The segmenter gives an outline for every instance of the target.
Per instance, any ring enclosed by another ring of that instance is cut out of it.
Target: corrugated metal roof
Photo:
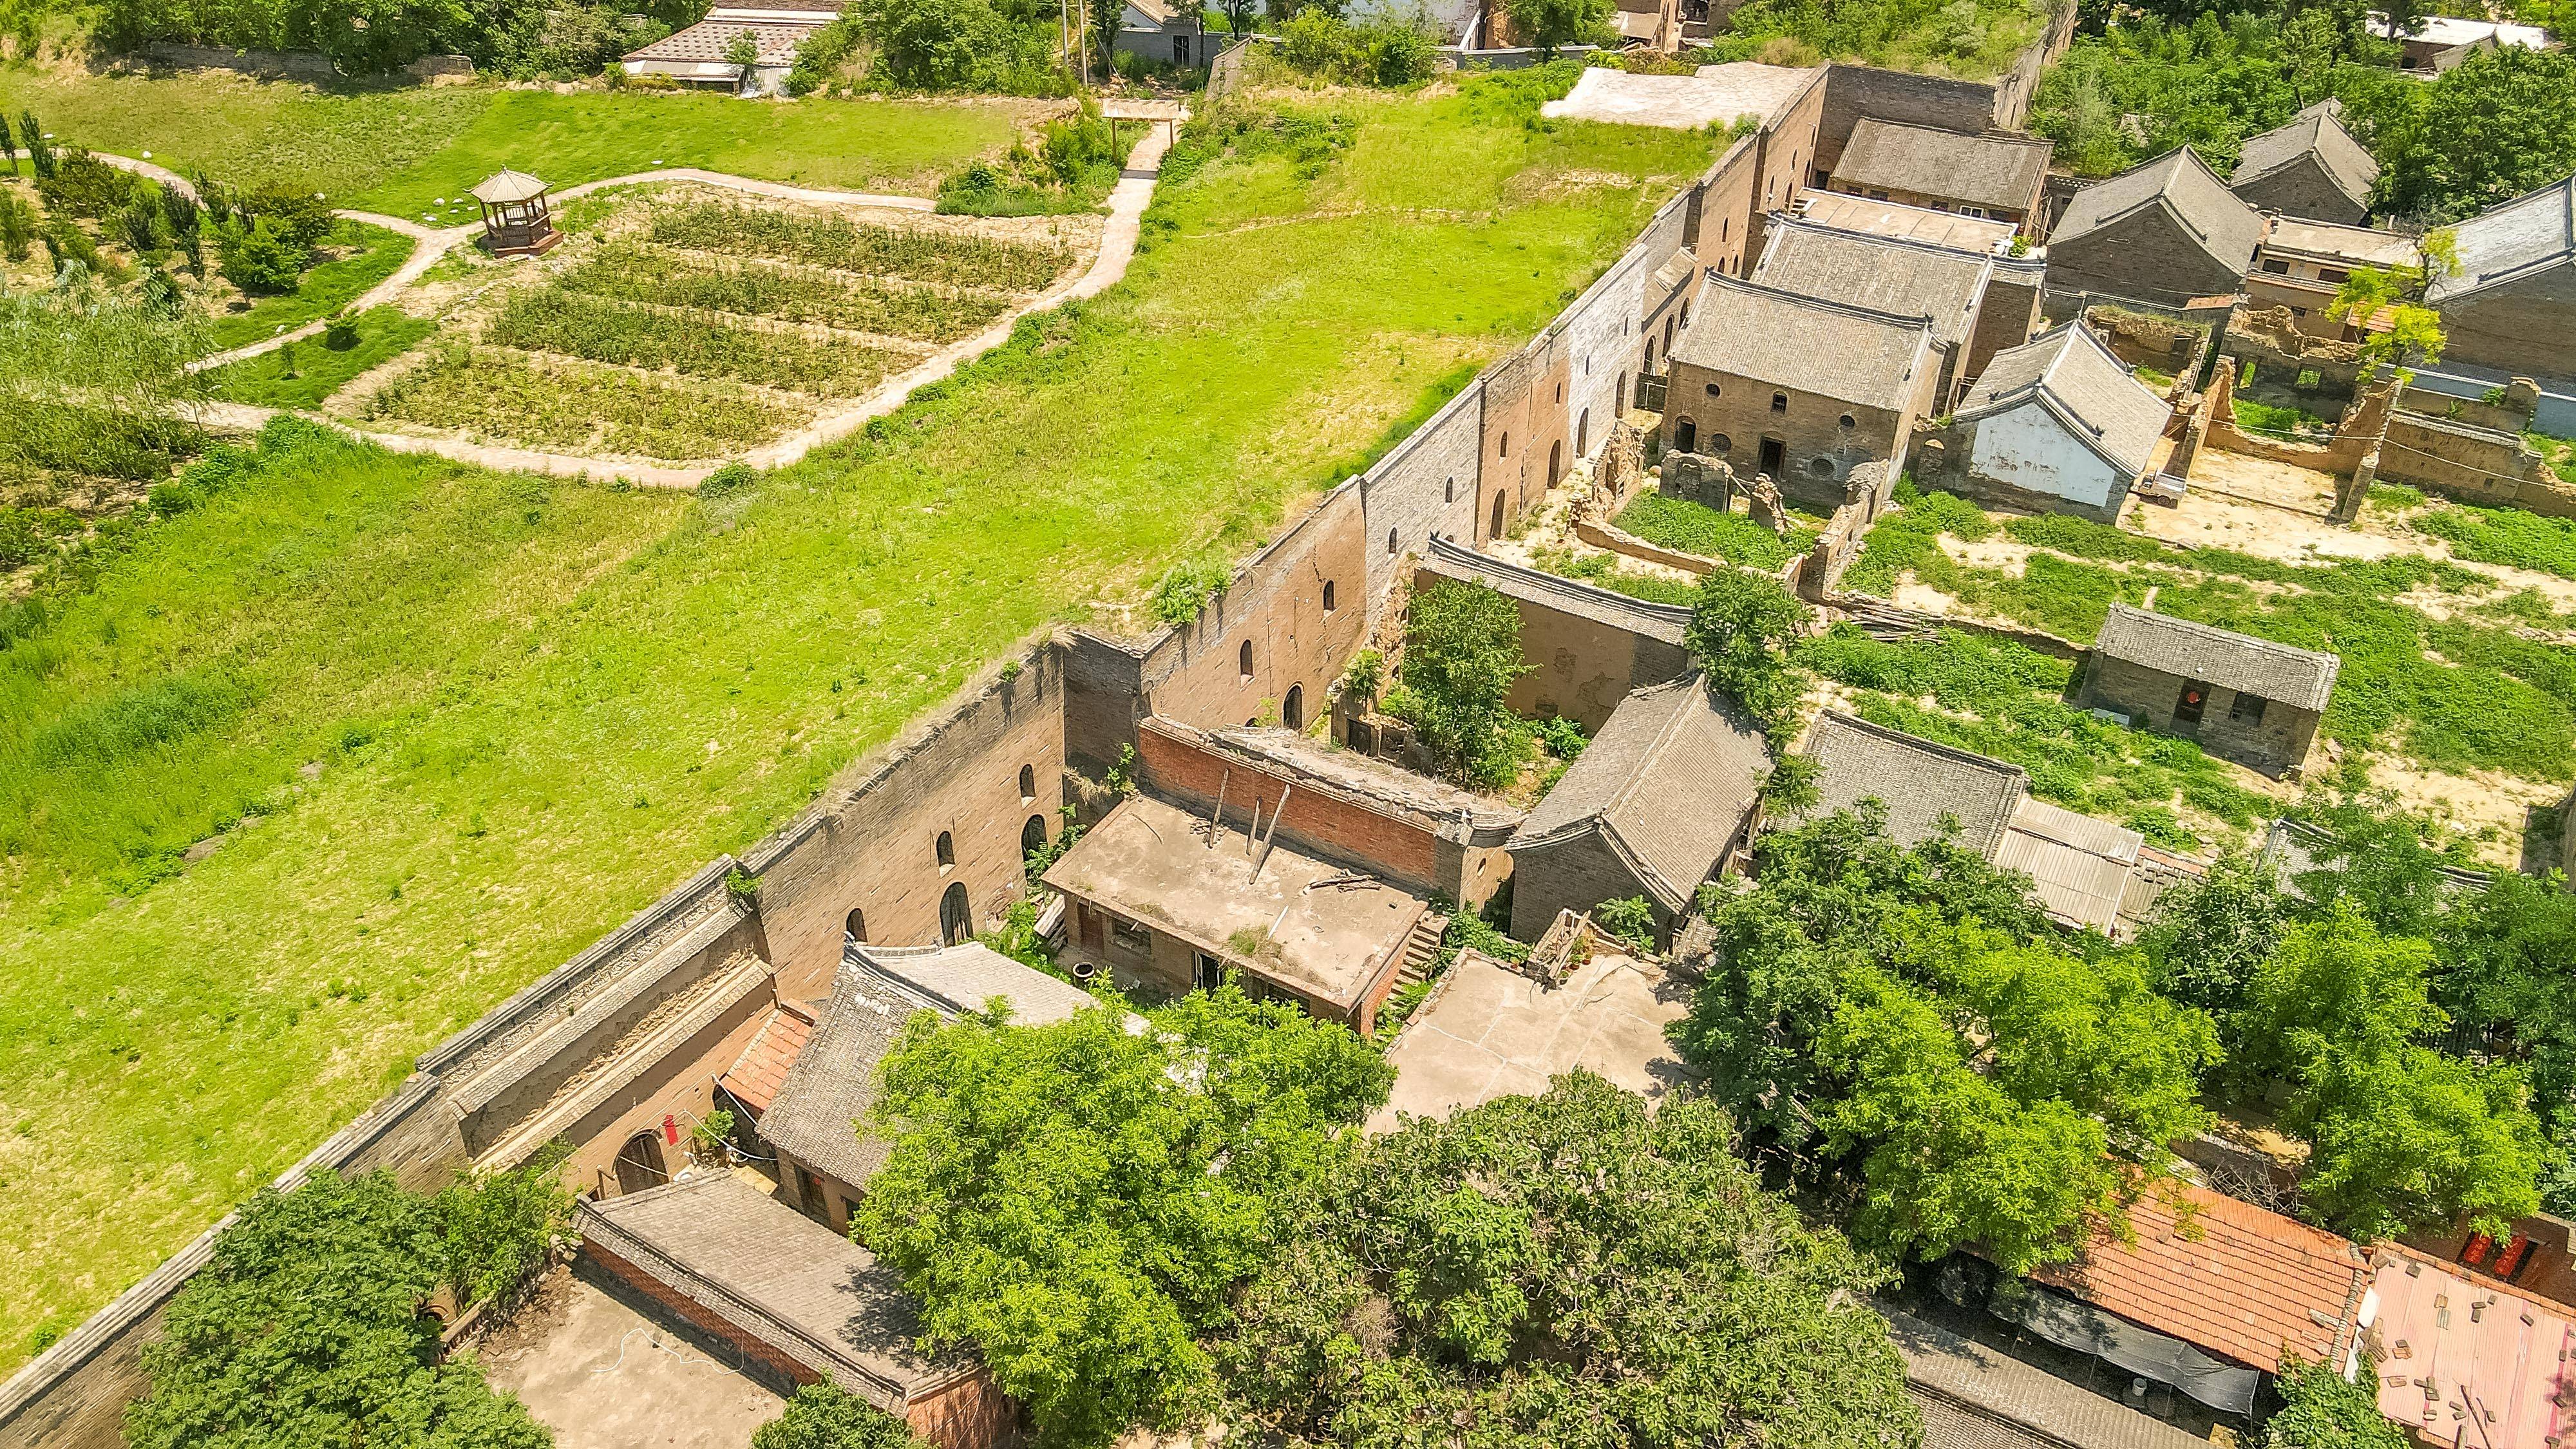
[[[1976,1342],[1899,1311],[1883,1307],[1894,1344],[1907,1362],[1909,1385],[1926,1408],[1926,1449],[2019,1449],[2030,1444],[2055,1449],[2209,1449],[2207,1441]]]
[[[2377,1304],[2374,1332],[2387,1356],[2375,1365],[2377,1402],[2384,1417],[2419,1432],[2426,1441],[2472,1449],[2549,1449],[2576,1428],[2576,1404],[2563,1405],[2576,1356],[2576,1322],[2538,1302],[2399,1251],[2386,1251],[2378,1261],[2374,1282]]]
[[[2073,927],[2091,927],[2110,935],[2119,926],[2121,905],[2144,839],[2139,833],[2033,798],[2023,799],[2002,837],[1993,863],[2001,869],[2020,872],[2032,878],[2035,894],[2050,916]]]

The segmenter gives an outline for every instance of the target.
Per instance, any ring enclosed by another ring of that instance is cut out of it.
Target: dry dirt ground
[[[557,1449],[743,1449],[756,1429],[780,1415],[785,1403],[776,1387],[737,1370],[738,1357],[730,1345],[647,1318],[640,1299],[583,1260],[549,1273],[536,1298],[476,1349],[493,1388],[517,1394],[537,1420],[551,1429]]]

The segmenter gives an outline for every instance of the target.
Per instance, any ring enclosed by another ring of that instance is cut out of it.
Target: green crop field
[[[220,178],[245,183],[277,182],[324,192],[339,206],[452,223],[474,219],[472,206],[439,208],[506,163],[561,186],[664,166],[695,166],[747,176],[827,187],[929,195],[942,175],[967,161],[1007,152],[1030,102],[820,101],[792,106],[743,106],[705,94],[512,91],[489,86],[362,88],[331,95],[297,83],[256,81],[216,71],[170,75],[58,74],[0,71],[0,105],[12,119],[30,109],[63,143],[151,159],[186,175],[200,166]]]
[[[823,782],[1039,626],[1142,591],[1175,559],[1249,551],[1299,498],[1341,477],[1474,367],[1525,339],[1622,249],[1658,202],[1711,158],[1706,136],[1533,122],[1534,94],[1508,78],[1437,98],[1342,97],[1347,150],[1253,128],[1229,157],[1173,168],[1128,281],[1088,305],[1024,323],[1012,344],[865,435],[719,500],[533,479],[307,438],[168,522],[0,655],[0,1368],[119,1290],[405,1075],[412,1056],[584,946],[717,852],[746,846],[813,797]],[[346,185],[436,194],[499,152],[488,116],[522,99],[419,92],[421,135],[336,120],[326,136],[275,134],[303,112],[198,117],[141,89],[84,117],[57,105],[62,131],[125,116],[101,143],[176,155],[222,143],[234,158],[318,146]],[[737,167],[800,116],[877,115],[880,130],[958,138],[1001,108],[710,104],[706,117],[744,117],[738,150],[693,156],[675,139],[655,154]],[[567,180],[566,155],[625,165],[627,97],[579,97],[512,159]],[[222,847],[191,863],[180,852],[231,822]],[[5,103],[48,105],[12,75]]]

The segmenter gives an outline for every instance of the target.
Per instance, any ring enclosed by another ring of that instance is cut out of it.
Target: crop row
[[[1066,249],[931,231],[857,224],[839,216],[810,217],[710,202],[657,209],[649,232],[652,241],[729,254],[794,260],[849,271],[1020,291],[1041,290],[1068,266],[1073,258]]]
[[[563,276],[558,285],[571,292],[616,300],[653,303],[830,325],[942,343],[971,335],[1007,311],[1007,301],[982,294],[952,295],[917,285],[872,280],[846,281],[828,274],[730,262],[703,261],[633,246],[614,246]]]
[[[668,368],[700,377],[724,377],[827,397],[847,395],[861,390],[914,359],[913,354],[742,326],[715,312],[652,310],[550,286],[515,297],[487,327],[485,342],[653,370]]]
[[[513,353],[455,343],[439,347],[417,366],[377,391],[369,400],[367,415],[456,429],[541,447],[606,451],[679,461],[726,457],[787,429],[800,419],[797,412],[744,389],[720,384],[671,382],[574,364],[541,367]]]

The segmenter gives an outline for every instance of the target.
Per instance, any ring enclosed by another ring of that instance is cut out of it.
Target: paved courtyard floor
[[[518,1394],[535,1418],[551,1430],[558,1449],[744,1449],[755,1429],[780,1415],[785,1403],[775,1387],[739,1372],[731,1345],[645,1317],[634,1297],[613,1281],[579,1263],[550,1273],[537,1298],[482,1345],[478,1352],[493,1388]]]
[[[1553,1076],[1581,1066],[1653,1100],[1690,1076],[1663,1035],[1665,1025],[1686,1014],[1691,988],[1687,980],[1668,978],[1660,967],[1604,950],[1559,986],[1549,987],[1480,955],[1464,954],[1388,1054],[1399,1073],[1389,1102],[1367,1125],[1373,1133],[1394,1130],[1400,1115],[1443,1117],[1500,1096],[1540,1094]]]

